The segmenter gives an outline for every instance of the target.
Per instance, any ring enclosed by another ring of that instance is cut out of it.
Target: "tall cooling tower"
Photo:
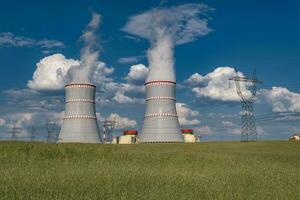
[[[144,117],[144,121],[141,134],[140,139],[142,143],[153,143],[176,142],[183,142],[183,138],[180,130],[178,118],[176,110],[176,99],[175,95],[176,83],[172,81],[149,81],[145,83],[146,91],[146,112]]]
[[[69,84],[65,86],[66,92],[66,104],[65,115],[59,137],[59,143],[68,142],[91,143],[100,143],[100,140],[96,115],[95,110],[95,90],[96,86],[91,84]]]

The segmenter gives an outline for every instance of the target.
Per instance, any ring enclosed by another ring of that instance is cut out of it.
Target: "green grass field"
[[[195,144],[162,144],[128,145],[55,144],[0,142],[0,199],[36,199],[40,200],[53,199],[151,199],[159,200],[164,199],[172,200],[177,199],[256,199],[273,199],[300,199],[300,142],[259,142],[251,143],[229,142],[211,142]]]

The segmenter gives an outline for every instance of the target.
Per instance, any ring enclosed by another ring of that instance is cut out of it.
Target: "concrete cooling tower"
[[[100,140],[96,115],[95,110],[95,90],[96,86],[91,84],[69,84],[65,86],[66,92],[66,104],[65,115],[60,133],[58,142],[62,143],[66,142],[91,143],[100,143]]]
[[[143,143],[183,142],[183,139],[180,128],[177,114],[176,109],[176,99],[175,95],[176,83],[172,81],[149,81],[145,83],[146,91],[146,109],[140,140]]]

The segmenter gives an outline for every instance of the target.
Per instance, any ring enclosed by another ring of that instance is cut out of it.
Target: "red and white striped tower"
[[[58,142],[62,143],[67,142],[92,143],[100,143],[100,139],[99,135],[98,126],[95,109],[95,90],[96,86],[91,84],[81,83],[73,83],[65,86],[66,92],[66,104],[65,115],[61,129]]]
[[[172,81],[149,81],[145,83],[146,91],[146,110],[141,134],[140,139],[142,143],[153,143],[176,142],[183,142],[183,140],[180,128],[177,114],[176,109],[176,97],[175,92],[176,86],[176,82]]]

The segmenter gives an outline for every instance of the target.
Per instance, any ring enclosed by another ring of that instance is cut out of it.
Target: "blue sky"
[[[204,3],[215,10],[208,13],[208,26],[212,32],[191,42],[176,46],[174,52],[177,81],[181,87],[177,92],[178,102],[181,106],[183,118],[188,121],[199,120],[192,123],[183,123],[183,127],[191,127],[198,131],[204,139],[213,140],[239,139],[239,114],[241,106],[232,93],[232,98],[215,95],[210,91],[220,91],[220,85],[214,82],[207,74],[213,72],[228,89],[228,83],[223,80],[231,74],[230,68],[237,67],[239,71],[246,75],[251,75],[253,68],[257,69],[258,77],[265,82],[265,89],[261,93],[255,106],[259,129],[260,139],[284,139],[295,132],[300,132],[300,85],[298,77],[300,73],[300,38],[300,23],[299,2],[289,0],[282,2],[267,0],[263,1],[247,0],[243,1],[233,0],[224,1],[218,0],[200,1],[135,1],[78,1],[71,3],[67,1],[50,1],[46,2],[34,1],[11,1],[3,3],[0,9],[0,58],[1,63],[0,84],[0,119],[4,120],[0,128],[3,132],[1,137],[5,138],[10,130],[12,121],[19,122],[21,136],[25,138],[30,124],[36,124],[42,129],[44,123],[41,118],[52,118],[59,121],[58,113],[63,112],[63,90],[44,90],[29,88],[26,83],[32,79],[38,63],[44,58],[57,53],[64,55],[66,59],[80,60],[80,51],[82,44],[79,39],[91,17],[93,11],[102,14],[102,22],[97,33],[100,37],[101,50],[99,60],[105,64],[105,68],[115,70],[104,75],[117,84],[131,84],[126,78],[132,65],[142,64],[147,68],[148,62],[145,54],[149,46],[149,41],[129,34],[121,30],[128,21],[130,16],[142,13],[159,6],[164,9],[189,3]],[[97,110],[104,118],[113,113],[117,113],[121,120],[139,129],[142,121],[144,112],[143,93],[118,91],[130,98],[129,102],[112,101],[117,90],[106,91],[110,88],[105,87],[105,92],[113,94],[106,95],[99,93],[101,101],[97,106]],[[5,33],[15,40],[30,40],[30,44],[24,45],[1,42]],[[196,72],[203,78],[205,83],[186,81]],[[31,109],[32,104],[46,105],[47,109]],[[215,70],[221,67],[226,67],[221,72],[224,76],[220,77]],[[130,56],[132,62],[121,62]],[[124,124],[115,134],[126,128]],[[43,45],[44,40],[48,41],[47,46]],[[40,120],[34,121],[38,115]],[[109,99],[109,103],[102,102]]]

